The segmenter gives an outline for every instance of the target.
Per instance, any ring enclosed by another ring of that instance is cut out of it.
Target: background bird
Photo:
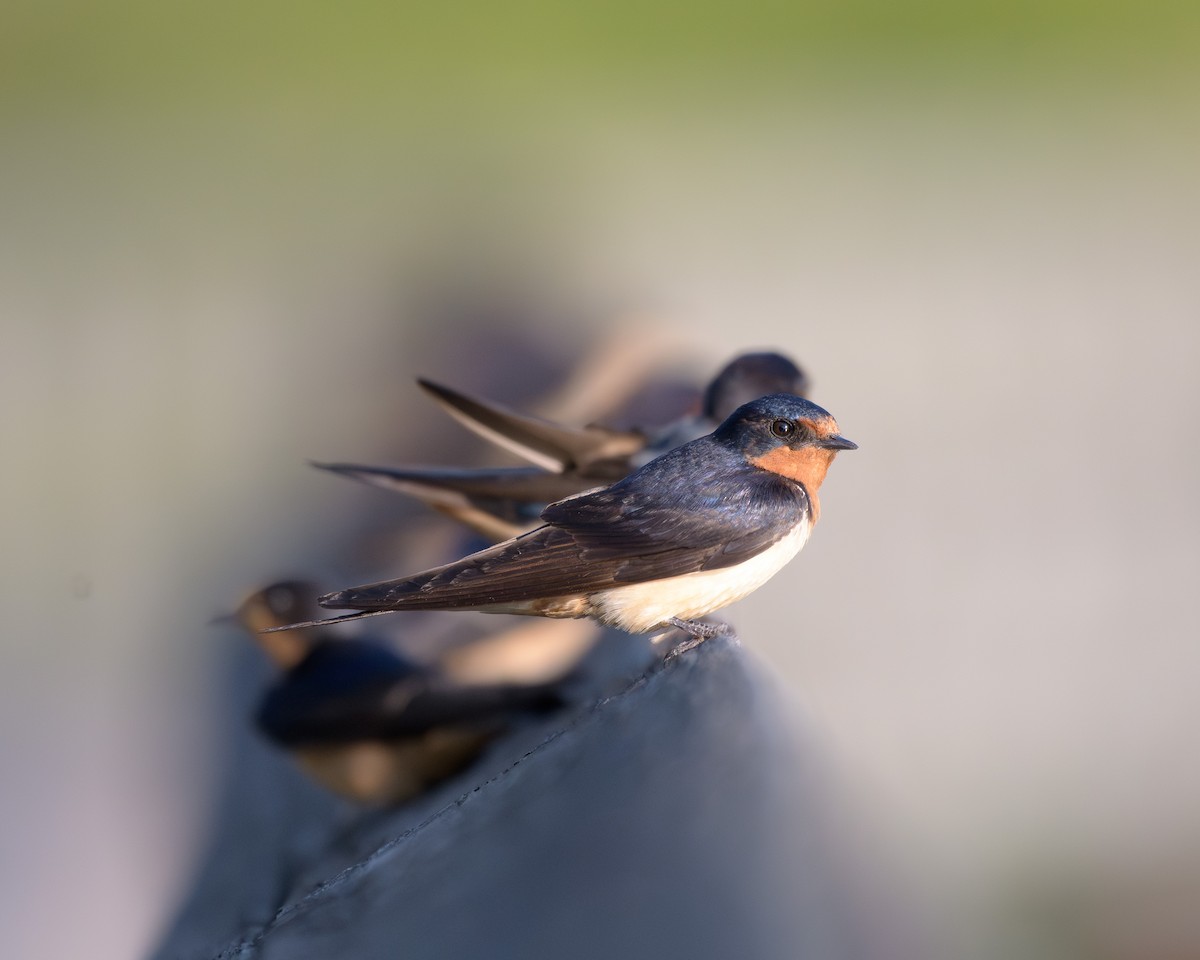
[[[546,504],[617,481],[663,452],[708,433],[741,405],[764,395],[783,393],[804,397],[809,380],[792,360],[776,352],[740,354],[728,363],[697,397],[698,411],[666,425],[622,430],[596,424],[576,428],[514,411],[500,404],[480,399],[424,379],[417,382],[448,413],[473,432],[532,463],[529,467],[466,469],[418,467],[385,467],[343,463],[313,463],[319,468],[414,497],[496,543],[535,527]]]
[[[234,615],[283,672],[262,698],[256,717],[257,726],[271,741],[293,753],[302,768],[327,788],[357,801],[378,806],[406,801],[469,765],[490,741],[524,715],[546,712],[563,705],[560,684],[463,684],[446,676],[442,671],[416,664],[382,644],[362,639],[339,638],[311,627],[269,631],[314,614],[315,585],[302,581],[282,581],[253,592]]]

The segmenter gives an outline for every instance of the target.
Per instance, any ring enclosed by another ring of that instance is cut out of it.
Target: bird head
[[[315,597],[318,588],[310,582],[298,580],[287,580],[273,583],[250,594],[237,609],[234,617],[280,668],[289,669],[299,663],[307,654],[315,640],[308,631],[298,629],[272,633],[261,633],[265,629],[312,619],[316,612]]]
[[[814,502],[814,514],[818,509],[815,496],[833,459],[839,451],[857,449],[857,445],[840,434],[837,423],[827,411],[808,400],[788,394],[771,394],[742,405],[724,421],[714,434],[714,438],[736,448],[752,466],[801,482]]]
[[[727,364],[707,386],[703,400],[703,413],[713,422],[723,421],[740,406],[757,398],[772,394],[788,394],[802,397],[807,393],[809,385],[808,379],[801,369],[789,358],[775,351],[740,354]]]

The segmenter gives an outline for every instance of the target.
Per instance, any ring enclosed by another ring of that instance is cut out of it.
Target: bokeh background
[[[224,649],[202,625],[249,586],[336,552],[345,531],[407,516],[384,495],[308,471],[305,459],[444,461],[458,435],[411,386],[418,374],[530,406],[596,346],[648,336],[647,355],[679,376],[703,380],[738,349],[776,347],[798,358],[860,452],[840,458],[823,490],[824,521],[801,558],[731,615],[755,655],[767,661],[858,803],[896,843],[939,920],[971,957],[1200,957],[1200,651],[1196,627],[1200,276],[1200,5],[1170,0],[863,0],[784,3],[236,4],[9,0],[0,12],[0,420],[3,424],[0,927],[12,956],[137,957],[161,936],[203,849],[232,716],[221,714]]]

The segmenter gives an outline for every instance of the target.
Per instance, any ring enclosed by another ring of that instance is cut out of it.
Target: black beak
[[[858,445],[852,441],[838,434],[834,434],[821,440],[819,445],[824,448],[836,450],[853,450],[858,449]]]

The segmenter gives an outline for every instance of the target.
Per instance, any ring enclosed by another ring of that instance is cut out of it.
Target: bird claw
[[[685,633],[687,638],[674,646],[665,656],[664,662],[672,659],[686,652],[695,648],[705,641],[716,635],[728,635],[732,633],[730,626],[723,622],[710,623],[673,617],[665,621],[673,627]]]

